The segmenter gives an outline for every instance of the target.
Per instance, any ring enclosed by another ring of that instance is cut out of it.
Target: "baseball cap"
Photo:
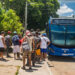
[[[16,34],[18,32],[15,31],[12,33]]]
[[[8,31],[8,34],[11,34],[11,31]]]
[[[46,33],[43,33],[42,36],[46,36]]]

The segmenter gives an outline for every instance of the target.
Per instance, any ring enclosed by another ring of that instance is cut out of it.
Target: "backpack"
[[[17,42],[19,41],[19,38],[16,34],[13,38],[14,41]]]
[[[22,44],[23,51],[30,50],[29,41],[29,40],[26,36],[26,40],[24,40],[24,42]]]

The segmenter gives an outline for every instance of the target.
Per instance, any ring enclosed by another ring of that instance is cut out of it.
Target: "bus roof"
[[[75,18],[51,18],[54,19],[66,19],[64,20],[68,19],[71,20],[69,19],[73,20],[71,19],[75,20]]]

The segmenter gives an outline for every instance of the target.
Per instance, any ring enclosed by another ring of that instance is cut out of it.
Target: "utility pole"
[[[26,33],[27,25],[27,0],[26,0],[25,9],[25,31]]]

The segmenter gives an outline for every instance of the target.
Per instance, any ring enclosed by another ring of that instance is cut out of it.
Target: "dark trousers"
[[[7,46],[7,58],[9,56],[9,52],[10,48],[11,47]]]
[[[35,66],[36,59],[36,55],[35,51],[34,51],[31,56],[32,60],[32,65]]]

